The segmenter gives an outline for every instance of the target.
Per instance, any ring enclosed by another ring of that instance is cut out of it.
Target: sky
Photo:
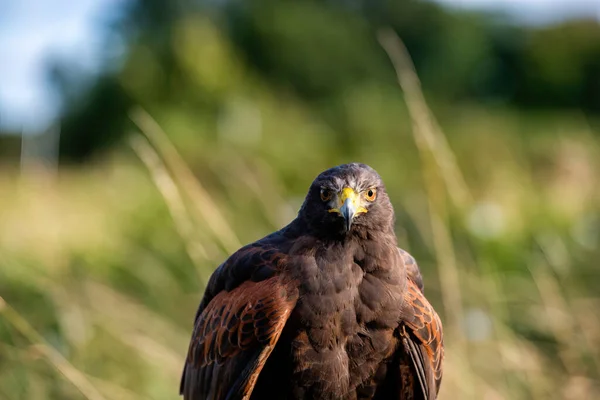
[[[58,110],[58,99],[46,79],[46,60],[58,56],[92,69],[98,63],[100,44],[100,21],[125,0],[0,0],[0,130],[32,132],[41,131],[52,122]],[[538,24],[559,21],[563,19],[584,16],[593,16],[600,20],[600,0],[432,0],[450,7],[504,12],[519,22],[530,24]]]
[[[518,22],[526,24],[545,24],[559,21],[570,18],[576,18],[592,16],[600,21],[600,0],[434,0],[435,2],[456,8],[462,8],[474,10],[497,11],[505,13]]]
[[[116,0],[0,0],[0,128],[30,131],[42,129],[53,119],[57,111],[57,99],[46,79],[46,61],[51,58],[65,56],[71,62],[92,68],[98,59],[99,49],[99,19],[110,11],[110,6],[116,4]]]

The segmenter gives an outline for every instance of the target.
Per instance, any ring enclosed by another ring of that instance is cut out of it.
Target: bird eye
[[[320,196],[322,201],[326,201],[330,200],[332,196],[332,192],[330,190],[326,189],[321,189]]]
[[[376,189],[372,188],[366,191],[368,192],[365,193],[365,197],[367,200],[372,202],[373,201],[376,199]]]

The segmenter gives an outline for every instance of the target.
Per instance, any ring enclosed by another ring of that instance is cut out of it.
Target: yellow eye
[[[376,198],[376,189],[372,188],[370,189],[368,189],[365,193],[365,198],[369,201],[371,202],[375,200]]]
[[[321,189],[320,196],[322,201],[327,201],[331,199],[332,197],[332,193],[330,190],[326,189]]]

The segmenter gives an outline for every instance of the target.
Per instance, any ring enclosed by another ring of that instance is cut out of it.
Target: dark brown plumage
[[[423,293],[423,281],[418,267],[412,256],[397,247],[394,231],[394,213],[382,181],[373,169],[363,164],[352,163],[332,168],[319,175],[311,186],[297,218],[284,228],[237,251],[213,273],[197,312],[180,388],[185,400],[216,399],[436,399],[441,381],[443,354],[442,324]]]

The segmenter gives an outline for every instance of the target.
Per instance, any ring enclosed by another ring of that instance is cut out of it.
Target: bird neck
[[[283,235],[290,239],[294,239],[308,235],[325,242],[337,242],[341,244],[357,241],[375,241],[395,248],[397,246],[395,233],[392,225],[388,226],[380,226],[376,228],[368,228],[364,226],[353,226],[350,232],[340,232],[340,233],[324,231],[315,229],[302,218],[296,218],[280,231]]]

